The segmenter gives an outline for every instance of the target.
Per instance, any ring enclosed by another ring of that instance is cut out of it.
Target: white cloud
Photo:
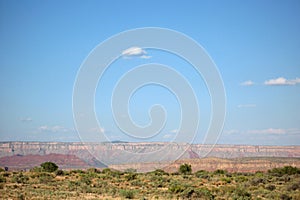
[[[32,122],[33,121],[32,118],[28,117],[24,118],[20,118],[20,121],[23,122]]]
[[[290,129],[274,128],[270,128],[266,129],[262,129],[254,130],[250,130],[246,131],[246,133],[253,134],[296,134],[300,133],[300,129]]]
[[[164,135],[163,138],[167,139],[168,138],[174,137],[174,134],[178,133],[179,130],[177,129],[172,129],[174,130],[170,130],[169,133]]]
[[[251,134],[268,135],[292,135],[299,134],[300,136],[300,129],[296,128],[282,129],[284,128],[267,128],[269,129],[264,129],[246,130],[235,130],[237,129],[227,130],[223,132],[226,134]]]
[[[252,108],[256,107],[256,104],[241,104],[236,107],[240,108]]]
[[[240,133],[240,131],[235,129],[230,129],[232,130],[224,130],[224,133],[227,134],[235,134]]]
[[[267,80],[263,83],[266,85],[271,86],[289,85],[295,85],[300,83],[300,78],[292,79],[287,79],[283,77],[279,77],[279,78]]]
[[[178,129],[174,129],[169,132],[171,133],[177,133],[178,131]]]
[[[92,128],[88,131],[90,132],[95,133],[104,133],[105,131],[106,130],[102,127],[97,127],[99,128]]]
[[[246,86],[250,86],[254,85],[254,82],[250,80],[243,82],[239,85]]]
[[[122,52],[122,56],[125,58],[137,57],[145,59],[148,59],[152,57],[150,56],[149,56],[145,50],[139,47],[131,47],[127,49]]]
[[[170,134],[166,134],[162,137],[166,139],[169,138],[170,138],[174,135]]]
[[[286,134],[288,131],[285,129],[280,129],[270,128],[268,129],[252,130],[248,130],[247,133],[252,134]]]
[[[39,127],[38,126],[38,130],[42,132],[51,132],[55,133],[60,132],[67,132],[70,130],[66,128],[61,126],[55,125],[57,126],[50,126],[44,125]]]

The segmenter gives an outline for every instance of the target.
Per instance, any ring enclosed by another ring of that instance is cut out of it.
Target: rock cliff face
[[[38,155],[42,156],[50,154],[70,155],[74,155],[91,167],[105,167],[109,165],[114,165],[134,163],[150,163],[165,162],[184,159],[195,159],[207,157],[228,158],[255,157],[284,157],[295,158],[300,157],[300,146],[258,146],[236,145],[202,145],[196,144],[190,145],[186,144],[166,143],[154,142],[156,143],[73,143],[51,142],[0,142],[0,158],[4,157],[20,155],[24,156],[29,155]],[[0,165],[4,165],[3,164],[0,160]]]
[[[193,159],[179,160],[174,162],[154,163],[141,163],[131,164],[111,165],[108,167],[118,170],[123,171],[129,169],[135,169],[139,172],[145,172],[150,171],[154,169],[162,169],[168,172],[177,172],[180,166],[184,163],[190,164],[194,173],[199,170],[214,171],[220,169],[226,170],[230,172],[249,172],[266,171],[273,168],[278,167],[289,166],[300,167],[300,158],[273,158],[275,157],[269,158],[237,158],[226,159],[220,158],[212,158],[210,157],[208,158]]]
[[[3,165],[2,167],[8,167],[8,169],[13,170],[28,170],[34,168],[32,167],[40,166],[41,163],[50,161],[56,163],[59,167],[61,169],[69,169],[69,168],[73,169],[78,168],[83,169],[91,167],[86,163],[74,155],[51,154],[43,155],[35,155],[29,154],[31,155],[17,155],[1,157],[0,160],[0,166]]]

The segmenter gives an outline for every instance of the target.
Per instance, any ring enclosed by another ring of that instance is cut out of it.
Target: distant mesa
[[[138,169],[140,171],[150,171],[157,168],[159,163],[171,163],[178,159],[174,159],[179,151],[183,149],[187,150],[180,156],[179,160],[187,160],[197,166],[197,160],[207,157],[219,158],[218,162],[227,162],[226,159],[254,158],[295,158],[296,161],[290,165],[297,165],[300,158],[300,146],[262,146],[240,145],[215,145],[213,149],[210,149],[211,145],[194,144],[190,145],[186,144],[155,142],[132,143],[123,141],[116,140],[108,143],[101,143],[47,142],[0,142],[0,167],[8,167],[16,169],[27,169],[39,165],[43,162],[49,161],[57,163],[59,167],[64,169],[79,168],[87,168],[94,167],[98,168],[113,167],[117,169],[121,169],[125,167]],[[158,158],[151,158],[143,156],[132,156],[135,155],[141,155],[162,149],[165,148],[168,152],[168,156],[162,151]],[[271,166],[270,161],[268,160],[261,165],[267,168]],[[122,155],[124,151],[130,152],[128,157]],[[226,164],[231,169],[235,165],[231,163]],[[237,168],[237,170],[245,170],[242,168]],[[213,168],[212,164],[208,167]],[[260,160],[254,162],[263,162]],[[244,168],[248,168],[245,164]],[[207,152],[207,155],[202,152]],[[215,166],[218,163],[214,162]]]

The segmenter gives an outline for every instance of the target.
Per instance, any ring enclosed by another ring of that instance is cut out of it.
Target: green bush
[[[236,200],[250,200],[251,198],[251,194],[247,191],[245,190],[247,189],[239,187],[237,188],[233,191],[233,199]]]
[[[137,175],[136,173],[130,173],[125,175],[125,179],[128,181],[132,181],[132,180],[136,179]]]
[[[266,182],[267,181],[263,178],[259,178],[255,177],[251,180],[250,179],[250,183],[252,186],[256,186],[260,184],[260,183],[265,184]]]
[[[57,170],[55,173],[56,176],[63,176],[64,175],[64,171],[62,170]]]
[[[150,173],[153,174],[154,174],[158,176],[167,175],[168,175],[170,174],[161,169],[157,169],[154,171]]]
[[[284,166],[286,167],[278,168],[274,168],[270,170],[268,170],[268,173],[272,175],[279,176],[287,175],[300,174],[300,169],[296,167],[288,166]]]
[[[53,176],[50,174],[43,172],[41,173],[40,173],[38,177],[39,177],[39,182],[43,184],[46,184],[53,181]]]
[[[57,170],[58,168],[58,167],[55,163],[51,162],[45,162],[41,164],[41,167],[43,171],[48,172],[53,172]]]
[[[215,171],[214,170],[214,174],[227,174],[227,171],[226,170],[218,169]]]
[[[6,182],[6,178],[1,175],[0,176],[0,183],[5,183]]]
[[[86,185],[90,185],[92,181],[91,180],[88,176],[82,176],[80,180],[80,182],[86,184]]]
[[[168,189],[171,193],[177,193],[175,194],[180,193],[181,193],[186,190],[186,189],[190,186],[186,185],[176,182],[175,182],[171,184]]]
[[[135,195],[135,191],[131,190],[127,190],[121,189],[120,191],[120,195],[125,198],[129,199],[133,199]]]
[[[197,178],[201,178],[205,179],[210,180],[210,177],[209,172],[208,172],[204,170],[200,170],[196,172],[195,175]]]
[[[208,189],[204,188],[198,188],[200,189],[195,189],[194,194],[191,196],[199,199],[206,199],[213,200],[214,198],[214,197]]]
[[[280,197],[281,200],[292,200],[292,198],[286,194],[281,194]]]
[[[198,199],[209,200],[213,200],[214,198],[214,197],[208,189],[204,188],[194,188],[190,187],[188,188],[183,191],[181,197],[182,195],[183,199]]]
[[[40,167],[35,167],[31,169],[30,168],[30,172],[42,172],[44,170]]]
[[[16,183],[20,183],[24,184],[28,182],[29,181],[29,177],[25,175],[22,174],[24,173],[19,173],[21,174],[17,174],[12,177],[12,182]]]
[[[266,185],[265,188],[268,190],[272,191],[276,189],[276,186],[272,184],[268,184],[270,185]]]
[[[221,181],[223,181],[227,183],[231,183],[231,178],[227,177],[223,177],[222,179],[221,177]]]
[[[182,164],[179,169],[179,173],[184,174],[191,174],[192,173],[192,169],[190,164],[185,164],[187,163],[183,164]]]
[[[293,183],[287,187],[287,191],[291,191],[299,189],[300,191],[300,182],[296,183]]]
[[[112,170],[108,168],[106,168],[102,170],[102,173],[107,174],[111,174],[112,172]]]

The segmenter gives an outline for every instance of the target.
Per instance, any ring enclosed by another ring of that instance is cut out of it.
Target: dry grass
[[[176,173],[170,174],[160,170],[148,173],[122,172],[107,169],[100,171],[92,169],[84,171],[80,170],[64,171],[58,175],[57,172],[50,173],[44,172],[0,172],[0,198],[3,199],[300,199],[300,178],[299,169],[295,171],[277,170],[267,173],[230,173],[221,170],[214,172],[200,171],[189,174],[184,174]]]

